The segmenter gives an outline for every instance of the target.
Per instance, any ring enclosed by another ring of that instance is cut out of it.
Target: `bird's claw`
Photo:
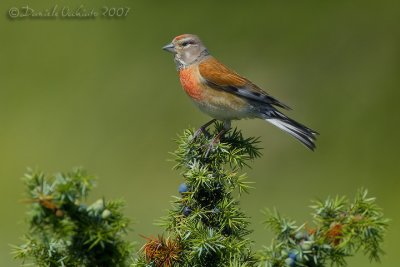
[[[220,131],[211,141],[206,152],[205,157],[208,157],[209,154],[214,147],[214,145],[215,145],[219,142],[221,138],[221,137],[228,131],[224,129]]]
[[[193,135],[192,140],[194,140],[202,134],[206,135],[204,136],[209,136],[209,134],[206,128],[202,127],[201,127],[195,131]]]
[[[216,119],[213,119],[211,120],[205,124],[200,127],[199,129],[194,132],[192,140],[195,140],[200,134],[204,134],[205,136],[209,137],[210,135],[207,130],[207,127],[216,121]]]
[[[208,146],[207,150],[205,154],[206,159],[207,158],[209,154],[214,148],[215,143],[212,141]]]

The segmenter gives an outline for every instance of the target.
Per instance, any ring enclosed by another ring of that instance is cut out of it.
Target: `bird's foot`
[[[205,124],[203,125],[197,130],[196,131],[193,135],[192,141],[193,140],[194,140],[201,134],[206,134],[204,135],[208,134],[207,129],[208,125],[209,126],[217,120],[215,119],[213,119],[211,120]]]
[[[209,154],[217,143],[219,142],[221,138],[227,131],[226,129],[222,129],[211,141],[206,152],[205,157],[208,157]]]

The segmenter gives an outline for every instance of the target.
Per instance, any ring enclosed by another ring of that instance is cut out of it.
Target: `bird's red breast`
[[[199,76],[194,73],[198,70],[196,66],[192,66],[190,67],[181,69],[179,73],[180,81],[185,92],[192,98],[196,100],[200,100],[203,98],[202,95],[202,89],[201,85],[199,81]]]

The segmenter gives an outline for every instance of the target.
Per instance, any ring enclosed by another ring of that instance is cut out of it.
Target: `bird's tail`
[[[298,140],[306,146],[311,150],[314,150],[316,147],[315,143],[317,132],[305,126],[286,116],[278,111],[274,111],[272,117],[270,112],[267,117],[264,117],[265,120],[271,123],[284,131],[288,133]]]

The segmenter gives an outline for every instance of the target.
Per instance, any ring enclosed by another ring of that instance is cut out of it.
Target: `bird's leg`
[[[203,125],[194,133],[193,138],[194,139],[195,139],[202,133],[206,134],[204,133],[206,133],[206,128],[210,125],[216,121],[216,119],[213,119]]]
[[[225,120],[224,123],[223,128],[212,140],[206,152],[206,157],[207,157],[209,153],[215,144],[220,141],[221,137],[231,128],[231,121],[229,120]]]

